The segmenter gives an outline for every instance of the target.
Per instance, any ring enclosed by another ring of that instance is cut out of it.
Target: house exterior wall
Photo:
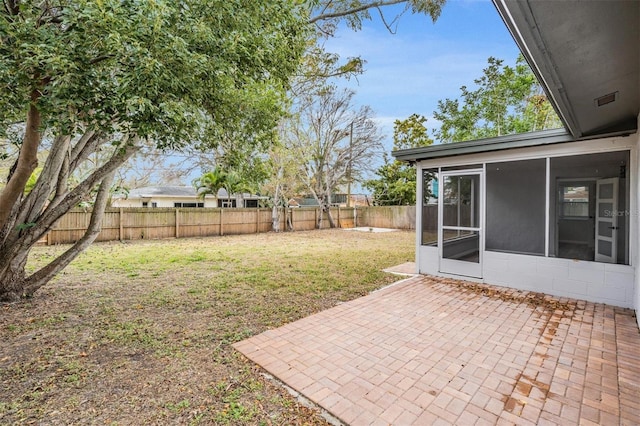
[[[122,208],[130,207],[139,208],[143,207],[143,202],[147,202],[150,208],[155,201],[158,208],[174,208],[175,204],[173,203],[187,203],[202,202],[202,199],[191,197],[147,197],[143,198],[130,198],[124,199],[122,198],[114,199],[112,203],[113,207],[124,207]],[[204,203],[204,208],[217,208],[217,198],[205,198]]]
[[[640,310],[640,275],[635,272],[640,262],[638,246],[640,222],[639,207],[640,191],[638,183],[638,173],[640,136],[635,134],[630,136],[608,138],[510,150],[434,159],[419,162],[417,169],[417,190],[422,194],[422,170],[437,167],[449,167],[508,161],[514,161],[541,158],[549,158],[624,150],[630,150],[631,154],[629,167],[630,177],[630,208],[627,214],[631,215],[629,235],[630,245],[630,265],[602,263],[550,257],[488,251],[481,244],[482,272],[482,282],[525,290],[537,291],[561,297],[569,297]],[[448,275],[440,273],[440,248],[432,246],[421,246],[419,231],[416,240],[416,263],[419,274]],[[416,208],[417,229],[421,229],[423,208]],[[482,227],[486,232],[487,226],[486,219]],[[547,216],[546,223],[551,222]]]
[[[484,256],[483,275],[484,282],[524,290],[535,291],[562,297],[568,297],[629,308],[634,308],[634,287],[635,275],[634,266],[593,262],[559,258],[523,255],[486,251]]]

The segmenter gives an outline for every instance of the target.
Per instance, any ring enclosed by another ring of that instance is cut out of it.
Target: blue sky
[[[519,52],[493,4],[488,0],[449,0],[445,5],[439,20],[434,24],[429,16],[405,14],[401,17],[395,34],[389,33],[375,13],[374,19],[364,23],[361,31],[355,32],[347,28],[340,28],[335,37],[327,41],[325,45],[328,51],[334,52],[345,58],[359,55],[367,61],[364,76],[339,83],[356,91],[356,102],[361,105],[369,105],[376,112],[376,120],[386,136],[386,148],[390,151],[392,144],[393,120],[406,118],[413,113],[421,114],[428,118],[427,126],[433,128],[439,126],[432,116],[439,99],[458,98],[461,85],[473,86],[473,80],[479,77],[490,55],[505,60],[505,64],[514,64]],[[388,17],[396,16],[390,8],[387,12]]]

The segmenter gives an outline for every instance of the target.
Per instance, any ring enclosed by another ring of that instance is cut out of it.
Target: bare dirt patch
[[[365,294],[398,279],[380,270],[413,259],[414,239],[413,232],[363,233],[336,230],[126,243],[114,242],[94,245],[32,300],[12,305],[0,305],[0,423],[55,424],[325,424],[317,412],[298,404],[286,391],[262,377],[262,371],[231,348],[232,343]],[[29,265],[35,269],[66,247],[38,247],[33,253]]]

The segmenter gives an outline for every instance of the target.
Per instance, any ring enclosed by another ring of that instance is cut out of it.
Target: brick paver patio
[[[344,422],[351,425],[512,424],[580,424],[587,425],[640,424],[640,335],[632,311],[609,306],[439,278],[419,276],[411,278],[366,296],[245,340],[233,346],[266,370]]]

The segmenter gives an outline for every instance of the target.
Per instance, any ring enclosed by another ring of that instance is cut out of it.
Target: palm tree
[[[219,167],[215,167],[212,171],[206,173],[192,182],[197,191],[200,198],[204,199],[206,195],[213,195],[217,197],[219,190],[225,188],[226,190],[227,173]]]
[[[228,201],[228,205],[231,205],[230,199],[232,194],[244,193],[250,190],[246,180],[242,178],[239,174],[234,171],[229,171],[231,172],[226,173],[223,187],[227,191]]]

